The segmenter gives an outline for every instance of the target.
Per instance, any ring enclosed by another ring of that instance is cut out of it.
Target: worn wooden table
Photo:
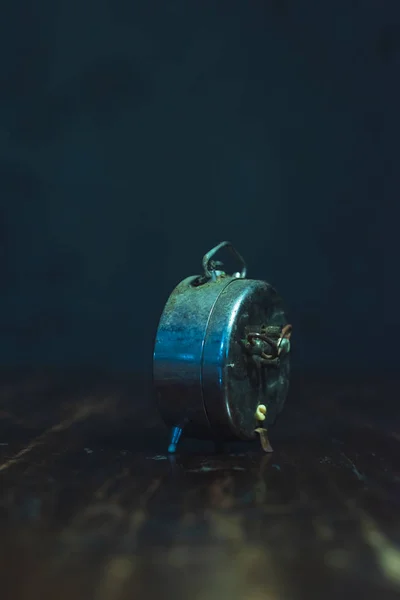
[[[256,445],[229,447],[225,455],[212,455],[209,445],[184,441],[175,460],[165,456],[167,433],[159,421],[147,385],[138,378],[83,372],[43,372],[2,371],[0,391],[0,590],[3,600],[106,600],[172,598],[267,600],[271,599],[398,598],[400,594],[400,414],[396,406],[400,385],[389,378],[341,380],[329,378],[294,380],[287,408],[271,435],[274,454],[265,456]]]

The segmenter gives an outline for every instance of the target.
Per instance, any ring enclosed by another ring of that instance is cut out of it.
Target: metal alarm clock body
[[[169,452],[175,452],[182,432],[189,437],[212,440],[218,443],[236,440],[252,440],[259,434],[264,451],[270,450],[265,428],[273,422],[284,406],[289,386],[291,326],[287,322],[281,299],[273,287],[264,281],[247,279],[245,261],[229,242],[222,242],[203,257],[203,275],[187,277],[173,290],[162,313],[155,339],[153,374],[157,405],[164,421],[171,429]],[[222,269],[222,264],[212,258],[224,247],[229,247],[241,265],[241,271],[228,276]]]

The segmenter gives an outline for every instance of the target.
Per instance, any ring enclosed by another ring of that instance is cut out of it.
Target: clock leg
[[[170,441],[168,449],[168,453],[173,454],[176,452],[177,446],[181,437],[183,431],[183,427],[176,426],[172,428],[171,432]]]

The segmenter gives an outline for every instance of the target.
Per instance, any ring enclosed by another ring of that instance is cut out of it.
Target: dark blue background
[[[0,363],[4,365],[90,365],[119,370],[149,369],[156,323],[169,292],[181,278],[198,272],[202,254],[223,239],[230,239],[247,259],[250,276],[271,281],[286,299],[294,327],[295,365],[302,369],[395,368],[398,360],[399,302],[398,268],[400,89],[400,3],[395,0],[303,0],[138,0],[14,0],[3,5],[0,26],[1,61],[0,78]]]

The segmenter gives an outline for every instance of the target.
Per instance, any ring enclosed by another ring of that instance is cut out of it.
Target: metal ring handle
[[[230,241],[223,241],[208,252],[204,255],[202,263],[205,276],[208,278],[212,278],[212,274],[209,268],[209,264],[214,255],[218,252],[224,247],[228,247],[231,251],[236,257],[242,265],[242,269],[240,273],[240,278],[246,278],[247,269],[246,264],[243,258],[239,253],[233,246]]]

